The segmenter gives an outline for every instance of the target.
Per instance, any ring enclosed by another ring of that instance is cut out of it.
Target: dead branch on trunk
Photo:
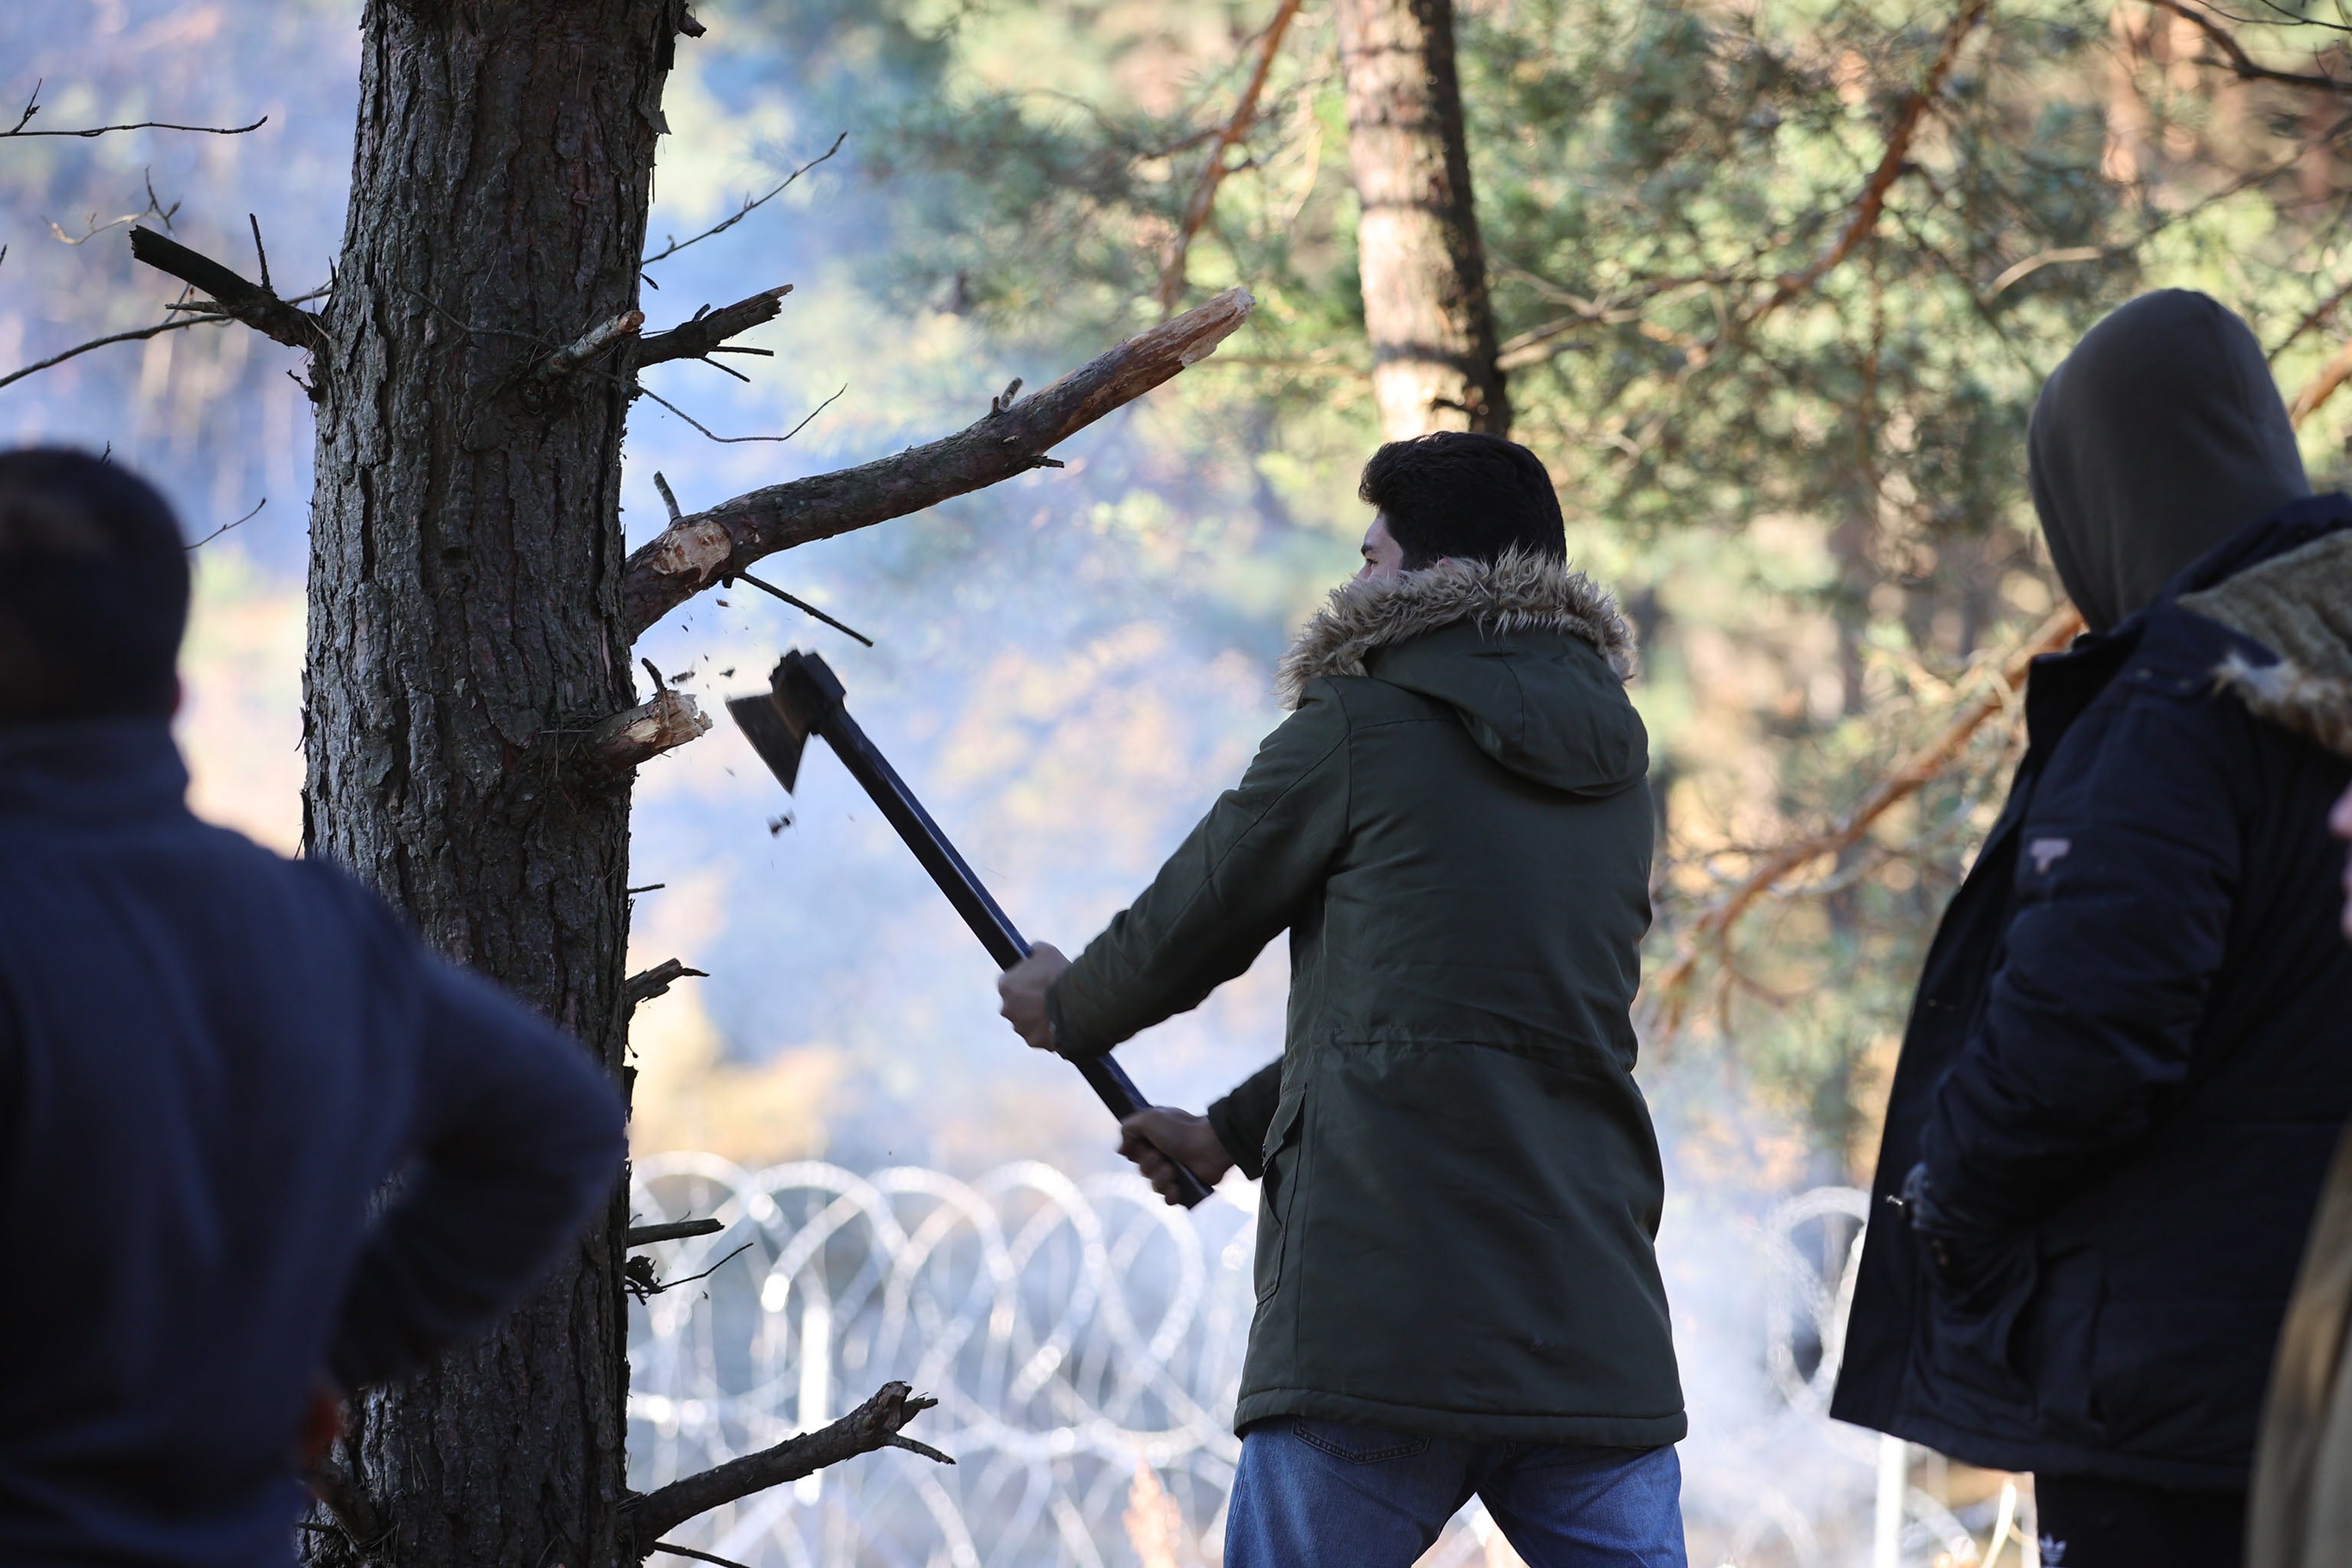
[[[623,576],[625,627],[633,638],[691,596],[776,551],[900,517],[1050,463],[1049,449],[1069,436],[1157,386],[1211,353],[1247,318],[1255,302],[1246,289],[1236,288],[1128,341],[1034,395],[990,414],[958,434],[863,466],[769,487],[679,519],[628,558]]]
[[[2070,606],[2054,615],[2003,660],[1993,686],[1968,704],[1934,740],[1878,781],[1849,815],[1822,832],[1796,839],[1771,851],[1748,878],[1696,917],[1686,929],[1679,956],[1647,987],[1650,1010],[1668,1037],[1680,1026],[1691,979],[1702,955],[1725,950],[1730,927],[1771,889],[1814,861],[1837,855],[1858,842],[1886,812],[1940,775],[1960,755],[1979,730],[2006,710],[2010,699],[2025,684],[2033,658],[2063,648],[2084,626],[2080,615]]]
[[[314,352],[325,346],[327,339],[316,317],[226,267],[153,231],[135,226],[130,232],[134,258],[194,287],[216,301],[222,312],[290,347]]]
[[[725,1228],[724,1223],[715,1218],[702,1218],[629,1227],[625,1235],[624,1247],[631,1248],[668,1241],[685,1239],[718,1233]]]
[[[796,1436],[770,1447],[669,1484],[627,1501],[621,1515],[630,1553],[640,1561],[658,1545],[661,1537],[686,1520],[856,1456],[890,1447],[902,1447],[944,1464],[954,1464],[952,1458],[901,1435],[901,1428],[917,1415],[938,1405],[934,1398],[914,1395],[908,1384],[889,1382],[856,1410],[816,1432]]]
[[[533,373],[541,380],[551,380],[565,375],[620,342],[639,332],[646,320],[643,310],[632,309],[595,326],[548,356]]]
[[[609,717],[590,730],[585,750],[597,764],[612,773],[623,773],[704,734],[711,728],[711,720],[701,713],[692,697],[673,689],[663,689],[649,700]]]
[[[634,362],[639,367],[682,358],[701,358],[722,347],[731,338],[775,318],[780,311],[782,300],[793,291],[793,285],[787,283],[761,291],[736,303],[713,310],[707,306],[691,320],[667,331],[643,338]]]
[[[1257,58],[1231,118],[1214,135],[1202,174],[1167,251],[1156,295],[1163,319],[1172,314],[1186,285],[1186,268],[1190,245],[1211,214],[1218,187],[1228,172],[1225,159],[1231,147],[1246,134],[1255,121],[1259,98],[1287,29],[1300,7],[1301,0],[1281,0],[1262,40]]]
[[[1749,328],[1798,295],[1811,289],[1822,277],[1839,265],[1875,226],[1889,191],[1903,171],[1916,131],[1956,62],[1961,46],[1983,16],[1990,0],[1963,0],[1924,79],[1904,103],[1891,130],[1882,158],[1850,210],[1850,216],[1830,246],[1807,267],[1780,278],[1770,295],[1748,314],[1741,324]]]
[[[709,1552],[668,1542],[655,1542],[650,1552],[676,1555],[698,1561],[719,1565],[719,1568],[747,1568],[744,1564]]]
[[[647,970],[630,976],[625,982],[624,993],[628,1005],[632,1006],[666,994],[670,984],[684,977],[708,977],[707,973],[688,966],[674,956]],[[709,727],[706,720],[704,729]]]

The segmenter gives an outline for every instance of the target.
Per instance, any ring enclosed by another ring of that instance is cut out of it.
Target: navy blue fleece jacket
[[[282,859],[188,813],[181,760],[161,721],[107,721],[0,730],[0,1227],[12,1264],[0,1319],[0,1563],[258,1568],[289,1563],[300,1494],[292,1455],[309,1389],[322,1370],[348,1387],[399,1377],[488,1321],[544,1271],[613,1188],[624,1150],[621,1106],[586,1051],[512,999],[429,953],[375,897],[326,864]]]

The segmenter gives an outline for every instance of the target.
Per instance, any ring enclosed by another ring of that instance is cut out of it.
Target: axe
[[[768,694],[729,699],[728,710],[753,748],[790,793],[794,787],[803,750],[812,733],[826,741],[857,784],[866,791],[1002,969],[1010,969],[1029,954],[1030,946],[921,805],[845,709],[844,687],[820,657],[794,649],[776,665]],[[1121,1067],[1108,1055],[1070,1059],[1110,1111],[1122,1120],[1150,1106]],[[1174,1161],[1186,1207],[1207,1198],[1210,1190],[1188,1169]]]

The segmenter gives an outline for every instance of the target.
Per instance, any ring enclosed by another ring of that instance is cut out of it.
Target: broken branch
[[[633,638],[694,595],[779,550],[905,516],[1046,464],[1052,446],[1163,383],[1208,354],[1247,319],[1255,300],[1238,287],[1129,340],[1006,410],[992,412],[956,435],[863,466],[765,488],[678,520],[630,557],[624,570],[624,623]]]
[[[328,342],[318,319],[219,263],[152,231],[134,226],[130,233],[134,258],[193,286],[216,300],[227,314],[289,347],[316,351]]]
[[[641,1561],[670,1530],[688,1519],[852,1458],[887,1447],[907,1447],[945,1464],[955,1460],[935,1450],[898,1440],[900,1429],[917,1415],[938,1405],[934,1398],[914,1395],[908,1384],[893,1380],[851,1414],[815,1432],[795,1436],[767,1449],[738,1458],[625,1501],[620,1519],[632,1553]]]
[[[712,721],[699,711],[692,697],[673,689],[663,689],[648,701],[608,717],[589,731],[587,753],[610,773],[623,773],[709,731]]]
[[[1284,36],[1300,7],[1301,0],[1281,0],[1264,37],[1253,70],[1232,115],[1215,135],[1197,185],[1167,250],[1156,295],[1163,318],[1172,314],[1186,285],[1186,268],[1190,245],[1211,214],[1217,190],[1227,172],[1226,158],[1230,148],[1248,132],[1256,117],[1258,101]]]
[[[669,1542],[656,1542],[649,1550],[654,1552],[667,1553],[718,1565],[721,1568],[746,1568],[745,1564],[711,1553]]]
[[[1750,327],[1811,286],[1838,265],[1874,230],[1889,191],[1904,169],[1909,149],[1919,124],[1956,62],[1960,47],[1983,16],[1990,0],[1962,0],[1924,81],[1906,100],[1891,130],[1882,158],[1852,208],[1848,220],[1829,247],[1801,270],[1782,276],[1770,295],[1747,316],[1742,325]]]
[[[640,367],[676,359],[702,357],[719,349],[729,339],[773,319],[780,311],[782,300],[793,289],[789,283],[761,291],[738,302],[700,315],[672,329],[642,339],[635,361]]]
[[[647,970],[628,977],[625,982],[625,996],[631,1006],[666,994],[670,984],[684,977],[708,977],[707,973],[688,966],[674,956]],[[704,730],[709,727],[705,720]]]
[[[639,331],[646,319],[643,310],[631,309],[592,328],[549,356],[533,373],[541,380],[551,380],[565,375],[622,340]]]
[[[625,1246],[629,1248],[719,1233],[726,1227],[715,1216],[630,1227],[625,1234]]]

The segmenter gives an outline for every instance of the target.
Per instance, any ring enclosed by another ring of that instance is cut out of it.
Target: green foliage
[[[2149,286],[2202,287],[2248,316],[2294,388],[2343,331],[2329,305],[2346,283],[2345,99],[2290,84],[2237,82],[2198,36],[2150,6],[2023,0],[1991,7],[1930,96],[1874,220],[1841,245],[1958,7],[1862,0],[1748,6],[1696,0],[1464,0],[1457,35],[1478,210],[1519,437],[1552,466],[1580,553],[1619,583],[1649,645],[1643,689],[1669,834],[1658,951],[1767,845],[1834,818],[1977,686],[1965,672],[2047,614],[2053,595],[2023,487],[2022,432],[2042,378],[2101,312]],[[887,4],[856,13],[899,38],[923,85],[879,100],[865,135],[869,163],[902,203],[894,268],[874,286],[900,306],[965,313],[998,339],[1066,358],[1150,321],[1164,254],[1273,8],[1223,0],[998,0],[942,16]],[[1149,569],[1155,536],[1210,531],[1229,559],[1210,582],[1244,622],[1295,609],[1305,584],[1340,562],[1354,469],[1372,443],[1344,118],[1330,23],[1310,7],[1291,33],[1189,262],[1191,295],[1244,281],[1262,300],[1253,326],[1163,395],[1171,466],[1133,477],[1158,498],[1108,508]],[[1734,1048],[1751,1083],[1837,1152],[1865,1144],[1874,1058],[1898,1032],[1925,937],[1997,801],[2009,737],[1995,724],[1952,773],[1793,900],[1748,921],[1708,982],[1724,999],[1676,1048],[1694,1059]],[[2256,57],[2291,69],[2328,68],[2336,35],[2281,18],[2238,33]],[[2342,470],[2320,420],[2305,432],[2321,481]]]

